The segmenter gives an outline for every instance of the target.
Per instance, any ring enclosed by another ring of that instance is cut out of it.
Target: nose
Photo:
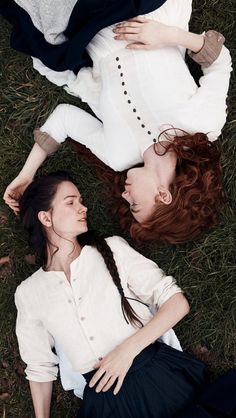
[[[87,207],[82,204],[81,203],[78,209],[79,212],[83,213],[87,213],[87,209],[88,211]]]
[[[121,194],[122,198],[124,198],[128,203],[130,200],[130,194],[127,190],[123,190],[125,191]]]

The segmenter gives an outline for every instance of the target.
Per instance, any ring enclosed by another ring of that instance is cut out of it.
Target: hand
[[[159,22],[147,19],[141,16],[138,16],[115,26],[113,30],[116,34],[115,39],[120,40],[124,40],[128,41],[127,48],[134,49],[143,49],[147,50],[165,47],[166,46],[170,46],[177,45],[177,33],[178,29],[175,27],[163,24]]]
[[[31,183],[33,179],[25,176],[21,174],[19,174],[9,185],[6,189],[4,193],[3,199],[4,199],[6,204],[13,210],[16,215],[19,213],[19,201],[23,193],[27,186]]]
[[[100,361],[96,364],[94,368],[98,369],[92,378],[89,384],[90,387],[94,387],[99,380],[99,382],[96,388],[97,393],[101,391],[105,392],[109,390],[113,384],[117,381],[116,387],[113,392],[115,396],[119,391],[123,383],[125,377],[128,371],[132,364],[133,360],[136,355],[132,349],[125,342],[118,346],[109,353]]]

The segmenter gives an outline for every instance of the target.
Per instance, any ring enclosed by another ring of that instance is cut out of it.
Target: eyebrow
[[[64,200],[68,198],[75,198],[79,197],[76,195],[69,195],[65,197],[64,197],[63,201]],[[80,200],[81,198],[83,197],[79,196]]]

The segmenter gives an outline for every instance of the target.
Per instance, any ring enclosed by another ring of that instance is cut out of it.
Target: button
[[[90,335],[89,340],[93,341],[95,339],[93,338],[95,337],[91,336]]]
[[[125,84],[125,82],[122,82],[122,86],[126,85]]]
[[[68,303],[72,303],[72,300],[70,299],[68,299]]]
[[[151,135],[151,131],[146,132],[150,135]]]
[[[140,126],[143,128],[145,128],[145,125],[143,124]]]
[[[98,359],[99,361],[103,360],[103,357],[99,357]]]
[[[74,282],[78,279],[76,278],[74,278],[73,281]]]
[[[153,142],[156,143],[156,138],[153,138]]]
[[[120,73],[120,77],[123,77],[123,73]]]
[[[79,297],[78,300],[81,301],[82,299],[82,297]]]
[[[130,104],[131,102],[131,100],[126,101]]]
[[[63,280],[61,280],[60,279],[59,284],[63,284]]]
[[[138,118],[136,119],[141,120],[141,117],[139,116],[136,117]]]
[[[116,57],[116,61],[119,61],[119,57]]]
[[[80,318],[81,321],[84,321],[85,319],[84,315],[83,317],[82,315]]]
[[[136,111],[136,109],[134,107],[133,110],[134,114]]]
[[[121,65],[118,65],[118,69],[121,69]]]
[[[127,91],[124,91],[124,94],[127,95]]]

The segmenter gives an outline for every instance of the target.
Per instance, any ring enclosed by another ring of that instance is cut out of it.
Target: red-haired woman
[[[226,102],[231,66],[230,52],[223,46],[224,36],[214,31],[209,31],[204,35],[197,35],[187,31],[191,10],[191,0],[167,0],[159,9],[146,15],[100,31],[86,47],[93,61],[93,69],[84,68],[79,73],[76,81],[67,86],[69,90],[87,102],[100,120],[77,107],[65,104],[59,105],[40,129],[35,132],[36,143],[21,173],[7,188],[4,197],[7,204],[17,211],[17,198],[25,187],[32,179],[37,169],[49,153],[56,150],[61,142],[69,137],[90,149],[100,160],[115,171],[125,171],[125,176],[120,174],[120,179],[111,182],[113,189],[116,185],[116,211],[120,216],[122,226],[130,231],[132,237],[143,240],[159,240],[177,244],[193,239],[216,223],[217,217],[223,198],[220,174],[220,153],[213,141],[217,139],[226,120]],[[191,49],[190,57],[202,64],[203,74],[198,88],[184,61],[185,48]]]

